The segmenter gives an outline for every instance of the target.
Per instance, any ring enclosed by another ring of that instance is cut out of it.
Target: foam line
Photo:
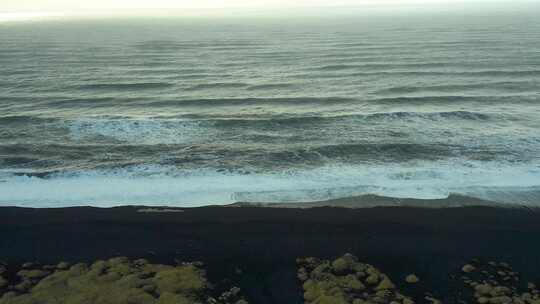
[[[540,166],[528,165],[521,166],[496,163],[471,163],[427,162],[422,164],[365,166],[334,165],[311,169],[297,169],[284,172],[247,173],[221,172],[215,169],[183,170],[174,167],[158,166],[143,166],[118,169],[58,173],[45,178],[4,172],[0,177],[0,206],[11,205],[33,207],[61,207],[83,205],[106,207],[121,205],[163,205],[187,207],[238,202],[309,202],[371,194],[400,198],[441,199],[455,193],[501,202],[529,205],[540,203]]]

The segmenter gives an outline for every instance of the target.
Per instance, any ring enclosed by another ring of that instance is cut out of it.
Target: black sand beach
[[[430,208],[395,206],[353,209],[332,207],[296,208],[244,207],[167,208],[123,207],[102,209],[85,207],[52,209],[0,208],[0,260],[14,270],[24,262],[34,262],[43,265],[66,261],[72,263],[87,262],[119,256],[135,259],[144,258],[154,263],[173,264],[177,261],[203,261],[209,279],[219,287],[221,283],[240,287],[249,303],[302,303],[301,283],[297,279],[296,259],[300,257],[335,258],[349,252],[356,255],[360,261],[374,265],[393,279],[394,283],[422,303],[427,291],[445,303],[455,303],[463,287],[459,280],[462,274],[461,268],[472,260],[480,262],[496,261],[511,264],[523,280],[538,283],[540,278],[540,245],[538,238],[540,231],[540,216],[537,210],[525,208],[505,208],[482,206],[443,208]],[[410,273],[416,274],[422,280],[412,287],[403,280]],[[464,198],[452,197],[454,201]]]
[[[540,0],[387,0],[294,1],[130,0],[0,0],[0,304],[540,304]]]

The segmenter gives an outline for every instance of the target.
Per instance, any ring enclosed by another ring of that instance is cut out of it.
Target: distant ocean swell
[[[155,118],[135,119],[127,117],[124,118],[115,116],[91,119],[86,120],[89,123],[96,123],[109,121],[112,123],[116,122],[129,124],[130,123],[154,122],[167,121],[180,123],[187,122],[195,122],[196,117],[200,121],[213,121],[223,125],[230,124],[231,126],[236,124],[240,125],[244,124],[275,123],[287,124],[304,123],[317,123],[323,121],[334,121],[346,119],[371,120],[378,120],[383,119],[396,120],[409,118],[431,120],[477,120],[504,119],[506,115],[501,115],[496,113],[490,114],[477,112],[463,111],[427,112],[404,112],[396,111],[396,112],[362,114],[355,114],[331,116],[319,116],[279,117],[270,117],[258,119],[249,117],[245,119],[241,119],[237,117],[232,118],[213,119],[202,116],[188,115],[172,118]],[[0,116],[0,122],[5,124],[12,123],[23,123],[42,122],[63,121],[62,119],[48,118],[43,118],[32,116]],[[78,120],[83,123],[85,120]]]
[[[21,101],[17,104],[3,106],[6,116],[20,116],[21,112],[36,109],[43,109],[45,113],[53,107],[61,107],[65,109],[78,109],[82,111],[101,108],[124,112],[130,116],[130,110],[141,111],[144,107],[161,108],[169,108],[176,113],[196,113],[196,111],[185,111],[182,107],[193,107],[197,108],[214,107],[248,107],[252,108],[262,106],[285,106],[298,108],[300,106],[318,106],[322,109],[334,106],[339,106],[354,110],[362,107],[371,113],[383,106],[426,106],[429,111],[429,106],[445,105],[451,107],[459,106],[468,107],[474,104],[480,105],[487,104],[502,106],[509,103],[534,106],[538,103],[538,97],[525,94],[519,95],[514,94],[508,95],[502,94],[497,96],[451,95],[404,96],[377,98],[365,98],[359,99],[343,97],[291,97],[285,98],[271,97],[225,98],[177,99],[166,96],[153,99],[136,96],[129,97],[125,96],[80,97],[70,96],[32,97],[0,97],[0,102],[12,103]],[[364,106],[369,104],[373,105],[371,109]],[[103,115],[110,112],[99,113]],[[293,114],[298,109],[293,109]],[[32,104],[28,104],[31,100]]]

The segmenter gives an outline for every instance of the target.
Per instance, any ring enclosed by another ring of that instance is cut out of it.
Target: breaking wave
[[[145,165],[104,170],[61,172],[43,178],[26,175],[16,175],[4,169],[0,174],[0,205],[56,207],[87,205],[106,207],[129,204],[181,206],[199,206],[213,204],[227,204],[235,202],[309,202],[372,194],[391,197],[425,199],[447,198],[452,193],[465,195],[507,204],[537,206],[540,192],[540,166],[516,166],[498,163],[463,163],[457,162],[429,162],[405,165],[401,164],[379,166],[375,165],[353,166],[338,164],[312,169],[254,173],[222,171],[212,169],[180,170],[176,167]]]

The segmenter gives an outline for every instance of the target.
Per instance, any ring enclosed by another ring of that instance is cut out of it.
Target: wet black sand
[[[348,252],[355,254],[363,261],[375,265],[393,278],[396,284],[413,296],[430,292],[449,303],[461,287],[452,277],[460,275],[460,268],[473,258],[510,263],[528,281],[540,282],[540,213],[529,208],[460,207],[442,209],[394,206],[358,209],[327,207],[308,208],[214,207],[164,210],[170,212],[140,212],[143,207],[124,207],[104,209],[86,207],[53,209],[0,208],[0,260],[11,266],[30,261],[44,264],[62,261],[85,262],[117,256],[148,259],[155,262],[172,263],[176,260],[205,262],[210,280],[229,286],[233,284],[241,287],[250,303],[302,303],[299,283],[296,277],[295,258],[306,256],[334,258]],[[407,286],[402,279],[411,272],[421,277],[421,284]]]

